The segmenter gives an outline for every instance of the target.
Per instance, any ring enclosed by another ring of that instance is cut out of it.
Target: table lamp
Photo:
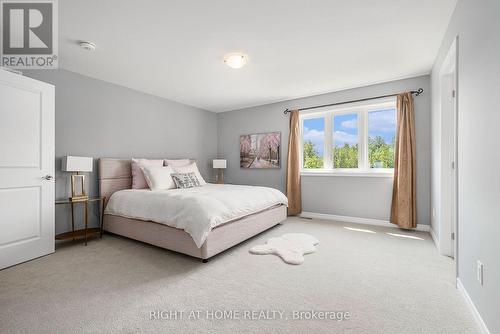
[[[61,169],[65,172],[77,172],[71,176],[71,182],[72,194],[70,200],[73,201],[84,201],[88,199],[88,196],[85,187],[85,175],[79,173],[86,172],[92,172],[93,168],[93,157],[65,156],[62,160],[62,165]]]
[[[225,159],[214,159],[213,162],[213,168],[218,170],[216,176],[216,183],[221,184],[225,183],[224,182],[224,177],[223,170],[226,169],[227,165],[227,163]]]

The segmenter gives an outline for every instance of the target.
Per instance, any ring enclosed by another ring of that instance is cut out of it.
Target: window
[[[334,115],[333,118],[333,166],[336,168],[358,168],[359,162],[359,138],[358,129],[359,127],[357,114],[347,114],[345,115]]]
[[[396,130],[396,107],[395,99],[386,99],[386,100],[362,104],[342,105],[337,108],[301,114],[302,148],[302,173],[316,173],[320,175],[325,173],[372,174],[385,174],[392,173],[394,166],[394,154]]]
[[[368,150],[369,164],[370,168],[394,168],[394,155],[396,128],[396,110],[393,108],[389,109],[377,110],[368,112]]]
[[[312,118],[303,120],[303,167],[309,169],[320,169],[324,168],[325,125],[325,118]]]

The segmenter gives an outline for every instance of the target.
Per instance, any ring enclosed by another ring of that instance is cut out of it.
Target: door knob
[[[53,176],[49,175],[45,175],[47,176],[43,176],[42,179],[45,180],[52,180],[53,178]]]

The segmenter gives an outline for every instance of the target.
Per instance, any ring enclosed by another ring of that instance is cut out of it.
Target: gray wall
[[[439,69],[454,38],[459,35],[458,102],[458,185],[459,190],[458,217],[458,253],[459,277],[491,333],[500,333],[500,319],[497,314],[500,309],[500,263],[498,259],[500,252],[500,226],[499,221],[500,183],[497,168],[500,164],[500,157],[498,149],[498,136],[500,120],[500,111],[497,97],[500,86],[500,34],[500,0],[459,0],[436,60],[432,75],[433,91],[439,83]],[[484,265],[484,284],[482,287],[476,280],[476,260],[481,260]],[[438,112],[438,105],[433,105],[433,113]]]
[[[226,172],[226,182],[233,183],[260,185],[273,187],[285,191],[285,167],[283,163],[280,170],[259,170],[239,169],[239,136],[243,134],[276,131],[282,131],[282,160],[286,161],[288,130],[288,117],[283,115],[283,110],[287,108],[310,106],[412,90],[422,87],[425,93],[415,98],[415,114],[417,145],[417,195],[418,223],[428,225],[430,220],[430,76],[421,76],[413,78],[321,95],[222,113],[218,114],[218,157],[228,159],[228,168]],[[392,192],[392,178],[340,176],[302,176],[303,210],[312,212],[375,219],[388,220],[390,215],[390,207]]]
[[[130,89],[63,70],[41,70],[37,71],[25,71],[24,75],[54,84],[56,89],[56,198],[67,198],[70,193],[70,174],[60,172],[60,160],[62,156],[69,155],[89,156],[97,159],[102,157],[129,158],[133,157],[156,158],[181,158],[186,157],[197,159],[200,171],[207,180],[212,180],[211,159],[215,157],[217,152],[217,117],[214,113],[135,91]],[[70,230],[70,217],[68,208],[56,206],[56,234]],[[97,161],[94,165],[94,171],[89,176],[90,196],[98,195],[97,174]],[[97,210],[92,208],[91,217],[92,226],[97,224]],[[77,211],[78,225],[82,224],[81,213]]]

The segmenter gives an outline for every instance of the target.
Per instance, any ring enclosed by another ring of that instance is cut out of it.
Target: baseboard
[[[302,212],[300,216],[307,218],[313,218],[317,219],[330,220],[342,222],[359,224],[381,226],[388,227],[397,228],[397,226],[388,222],[390,221],[375,219],[346,216],[327,214],[318,213],[310,212]],[[430,232],[430,226],[428,225],[418,224],[415,230],[426,232]]]
[[[439,241],[437,237],[433,228],[431,226],[429,231],[432,239],[435,245],[439,252],[440,248],[439,245]]]
[[[457,288],[463,297],[466,303],[473,315],[480,329],[483,334],[490,334],[490,332],[473,302],[464,286],[459,278],[457,278]]]

